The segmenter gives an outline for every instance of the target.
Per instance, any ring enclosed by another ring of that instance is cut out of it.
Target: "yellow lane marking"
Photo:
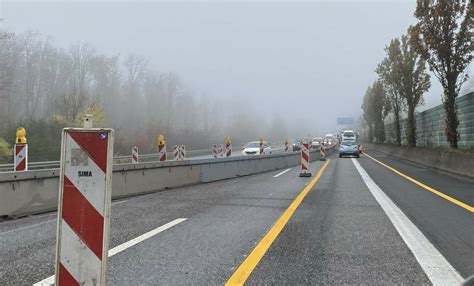
[[[423,188],[457,205],[471,212],[474,212],[474,207],[466,204],[443,193],[437,190],[426,185],[415,179],[410,177],[407,175],[402,173],[394,168],[389,166],[382,162],[376,159],[364,152],[364,155],[383,166],[394,172],[402,177]]]
[[[226,283],[227,286],[234,285],[243,285],[258,264],[273,242],[277,237],[294,213],[303,200],[313,187],[317,183],[328,164],[331,161],[328,159],[324,165],[320,169],[313,180],[311,181],[295,199],[273,226],[256,246],[249,255],[236,270]]]

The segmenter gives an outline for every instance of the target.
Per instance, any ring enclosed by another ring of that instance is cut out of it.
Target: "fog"
[[[374,69],[384,56],[384,46],[393,38],[402,35],[410,24],[416,23],[413,15],[415,1],[363,1],[336,2],[330,1],[296,2],[159,2],[119,2],[67,1],[49,2],[3,1],[4,28],[19,33],[32,30],[51,36],[56,46],[65,48],[78,41],[89,44],[101,53],[109,55],[134,53],[148,58],[148,67],[160,72],[176,74],[191,92],[198,96],[205,95],[212,102],[227,106],[222,111],[232,110],[236,113],[258,114],[255,124],[259,124],[258,119],[270,122],[276,118],[285,123],[288,136],[318,135],[337,130],[336,117],[359,117],[363,94],[368,86],[377,78]],[[425,108],[440,104],[441,89],[433,77],[433,85],[426,97]]]

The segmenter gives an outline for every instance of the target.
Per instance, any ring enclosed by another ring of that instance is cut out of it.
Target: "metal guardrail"
[[[42,162],[28,162],[28,170],[37,170],[46,169],[59,168],[60,164],[60,161],[46,161]],[[202,156],[207,155],[212,155],[212,149],[203,149],[199,150],[193,150],[187,151],[188,157]],[[143,162],[158,161],[158,153],[152,153],[150,154],[145,154],[139,155],[139,162]],[[131,154],[126,156],[117,156],[113,158],[114,164],[131,163]],[[10,172],[14,170],[14,165],[10,163],[11,164],[0,164],[0,172]],[[168,158],[172,158],[173,154],[172,152],[167,152]]]
[[[54,169],[60,167],[60,161],[46,161],[42,162],[28,162],[28,170]],[[187,158],[199,157],[209,155],[210,159],[212,155],[212,149],[200,149],[198,150],[191,150],[187,151]],[[143,154],[138,156],[140,163],[145,162],[149,162],[158,161],[158,153],[153,153],[149,154]],[[117,156],[113,158],[113,163],[116,164],[131,163],[131,155],[127,155],[125,156]],[[13,164],[0,164],[0,172],[13,172],[14,167]],[[283,146],[276,146],[272,148],[275,151],[279,151],[283,150]],[[167,152],[168,158],[173,158],[173,152]],[[233,151],[240,154],[240,150],[238,149]]]

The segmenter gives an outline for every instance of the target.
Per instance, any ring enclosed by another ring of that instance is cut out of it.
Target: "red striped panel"
[[[18,164],[15,169],[15,171],[22,171],[26,170],[26,159],[23,158]]]
[[[101,169],[106,173],[107,167],[107,150],[108,138],[101,139],[101,132],[85,132],[69,131],[68,133],[73,139],[89,156],[98,166]]]
[[[309,160],[309,156],[304,152],[302,152],[302,157],[304,160],[308,162]]]
[[[78,286],[80,285],[68,271],[63,265],[64,264],[60,263],[59,268],[59,273],[58,282],[59,280],[58,286]]]
[[[99,259],[102,259],[103,236],[104,224],[104,218],[88,201],[66,176],[64,176],[64,185],[63,200],[62,217],[71,228]]]
[[[15,150],[16,154],[19,154],[25,147],[25,145],[20,144],[16,144],[18,145],[15,145]]]

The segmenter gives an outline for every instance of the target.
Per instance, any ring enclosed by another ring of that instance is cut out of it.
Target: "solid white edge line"
[[[384,211],[406,244],[409,248],[433,285],[459,285],[464,279],[445,258],[430,242],[423,234],[410,220],[380,188],[372,179],[356,159],[352,158],[351,160],[368,188],[372,194]]]
[[[108,256],[111,257],[131,247],[164,231],[188,219],[186,218],[178,218],[161,226],[139,236],[133,239],[115,247],[109,250]],[[54,275],[32,285],[35,286],[49,286],[54,285],[55,281],[55,277]]]
[[[287,169],[273,176],[274,178],[278,177],[291,170],[291,168],[290,168],[288,169]]]

